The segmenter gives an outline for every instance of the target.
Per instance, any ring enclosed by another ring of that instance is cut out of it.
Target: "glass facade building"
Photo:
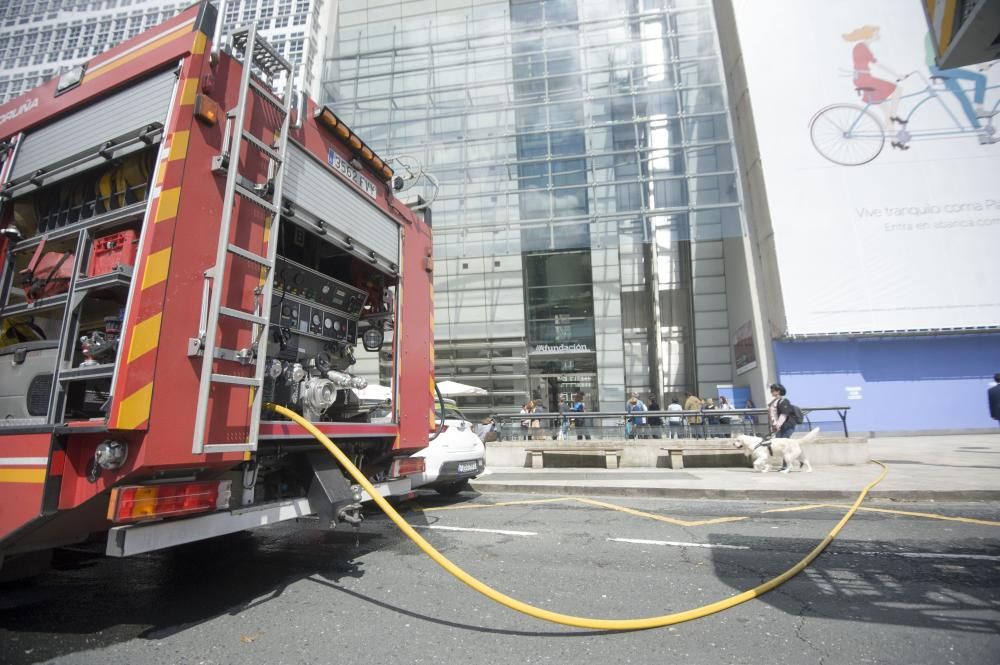
[[[380,154],[419,164],[440,183],[432,206],[435,237],[435,312],[437,376],[487,388],[489,396],[462,401],[471,414],[515,410],[532,396],[553,408],[558,398],[582,390],[588,409],[621,410],[629,392],[669,399],[688,390],[709,397],[734,380],[730,323],[726,264],[743,265],[743,218],[717,33],[711,0],[340,0],[335,40],[329,44],[322,88],[324,100]]]
[[[193,0],[12,0],[3,3],[4,13],[0,21],[0,104],[18,96],[71,67],[86,61],[172,17],[192,4]],[[274,47],[295,65],[302,65],[300,85],[316,96],[327,26],[332,24],[332,0],[226,0],[224,31],[253,22]]]

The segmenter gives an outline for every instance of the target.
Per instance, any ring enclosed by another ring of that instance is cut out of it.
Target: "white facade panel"
[[[733,0],[736,21],[756,127],[786,317],[787,334],[800,335],[990,327],[1000,326],[1000,271],[996,270],[997,249],[1000,245],[1000,143],[995,143],[997,118],[977,117],[975,106],[983,106],[983,115],[996,111],[1000,69],[967,68],[951,75],[936,70],[924,47],[928,28],[920,4],[905,0],[844,0],[833,3],[775,0],[764,13],[753,0]],[[781,35],[782,53],[809,53],[809,57],[787,59],[775,67],[775,35]],[[934,73],[943,76],[940,84],[930,80]]]

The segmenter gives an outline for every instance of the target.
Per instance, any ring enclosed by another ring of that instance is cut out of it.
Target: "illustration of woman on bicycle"
[[[847,42],[857,42],[852,51],[854,82],[855,86],[865,103],[880,105],[890,127],[894,122],[905,126],[906,122],[896,115],[900,100],[900,89],[896,83],[873,76],[871,70],[873,64],[897,81],[903,78],[888,67],[878,62],[871,50],[870,43],[879,39],[880,27],[871,25],[865,25],[841,36]]]
[[[909,150],[912,141],[975,137],[980,145],[1000,144],[1000,137],[992,121],[1000,112],[1000,85],[992,85],[985,74],[996,61],[979,65],[979,72],[956,68],[946,69],[937,68],[933,44],[925,41],[927,71],[913,70],[901,76],[877,61],[870,47],[871,43],[879,38],[879,26],[865,25],[841,36],[843,40],[854,44],[852,51],[853,69],[849,72],[861,103],[833,103],[818,110],[809,122],[810,140],[819,154],[833,163],[846,166],[857,166],[871,162],[881,153],[886,143],[899,150]],[[903,95],[900,82],[913,78],[915,88]],[[873,76],[873,67],[887,73],[894,81]],[[972,83],[971,89],[964,88],[961,82]],[[877,107],[885,118],[884,124],[879,118]],[[955,108],[951,99],[956,99],[961,110]],[[900,111],[901,101],[906,108]]]

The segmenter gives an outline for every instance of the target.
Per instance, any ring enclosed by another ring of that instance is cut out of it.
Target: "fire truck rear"
[[[217,17],[214,5],[204,2],[0,108],[0,230],[0,560],[8,565],[54,547],[106,536],[108,555],[124,556],[312,514],[329,523],[360,521],[360,505],[366,498],[304,429],[267,409],[277,403],[301,414],[336,441],[384,495],[409,492],[408,474],[423,471],[410,455],[426,446],[434,424],[431,244],[429,222],[393,197],[391,168],[329,110],[292,91],[292,66],[249,26],[230,35],[225,49],[212,49]],[[353,372],[358,343],[391,364],[392,407],[380,419],[357,395],[367,382]]]

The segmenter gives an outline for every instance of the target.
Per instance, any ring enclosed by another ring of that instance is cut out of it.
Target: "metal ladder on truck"
[[[260,421],[271,296],[277,250],[283,178],[292,101],[292,65],[258,35],[255,24],[231,34],[232,55],[244,62],[237,105],[227,112],[222,154],[213,159],[213,170],[227,174],[215,266],[206,271],[199,338],[190,340],[189,355],[203,355],[192,448],[194,454],[256,450]],[[245,441],[206,441],[213,412],[209,404],[213,386],[222,384],[250,387],[251,392],[249,429]],[[229,255],[231,267],[237,260],[260,266],[263,279],[255,294],[253,312],[223,306],[222,300],[229,273],[226,268]],[[238,196],[242,205],[251,204],[263,209],[270,222],[264,219],[266,250],[263,255],[229,241],[232,230],[239,239],[239,223],[253,223],[233,216]],[[280,126],[273,127],[278,145],[270,145],[246,127],[248,109],[255,97],[280,119]],[[252,325],[252,346],[239,350],[219,348],[220,319],[236,319]],[[269,161],[268,182],[261,186],[239,172],[241,151],[245,143],[248,151],[257,151]],[[252,377],[225,373],[215,369],[217,359],[254,367]],[[253,76],[254,69],[274,81],[283,75],[283,91],[276,93]]]

